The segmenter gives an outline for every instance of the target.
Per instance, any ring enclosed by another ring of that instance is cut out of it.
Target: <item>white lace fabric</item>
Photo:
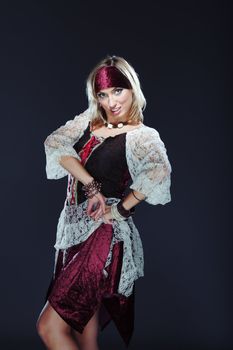
[[[54,131],[48,136],[44,142],[45,151],[46,157],[46,173],[48,179],[59,179],[69,174],[67,170],[60,165],[59,161],[62,156],[71,156],[79,160],[81,160],[77,153],[74,149],[73,146],[82,136],[84,132],[88,125],[89,120],[88,109],[82,113],[75,116],[73,120],[67,121],[65,125],[63,125]]]
[[[143,251],[142,244],[139,233],[131,217],[122,222],[113,221],[113,238],[110,247],[109,253],[106,261],[103,273],[107,276],[107,272],[105,269],[112,261],[112,253],[113,245],[118,242],[123,241],[123,259],[120,279],[118,289],[118,293],[128,296],[132,293],[134,281],[143,275],[143,268],[144,264],[143,257]],[[64,206],[59,218],[57,228],[57,233],[55,247],[56,251],[65,250],[72,246],[80,243],[84,241],[102,224],[104,224],[102,219],[96,221],[86,214],[88,199],[79,205]],[[110,197],[106,199],[106,204],[109,205],[119,202],[119,198]],[[58,255],[56,254],[56,260]]]
[[[171,201],[170,189],[171,181],[170,175],[172,170],[169,162],[164,144],[160,137],[158,131],[145,125],[144,127],[137,130],[138,129],[126,134],[126,159],[133,182],[130,188],[135,190],[145,195],[146,196],[145,201],[154,205],[159,204],[163,205]]]
[[[126,133],[126,157],[127,163],[132,179],[132,183],[130,187],[146,196],[145,201],[151,204],[165,204],[171,201],[170,190],[170,183],[171,166],[169,162],[164,144],[160,138],[159,133],[154,129],[144,125],[141,127]],[[132,293],[134,282],[136,279],[144,275],[144,264],[142,244],[139,233],[133,221],[132,216],[127,219],[119,222],[113,219],[113,237],[108,257],[105,266],[106,268],[111,262],[113,245],[118,242],[123,241],[123,260],[120,279],[118,289],[118,293],[128,296]],[[73,146],[81,137],[88,125],[90,119],[88,109],[50,134],[45,140],[46,166],[47,179],[58,179],[70,174],[59,163],[61,156],[72,156],[79,160],[80,159]],[[58,221],[55,247],[57,259],[59,249],[65,250],[70,247],[84,241],[103,223],[102,220],[96,222],[88,216],[85,211],[87,204],[87,199],[84,203],[67,206],[65,201],[64,207],[61,213]],[[107,198],[105,203],[109,204],[120,201],[120,198]],[[103,273],[107,274],[105,268]]]

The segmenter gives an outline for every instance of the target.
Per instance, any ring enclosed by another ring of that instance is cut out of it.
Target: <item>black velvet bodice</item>
[[[126,158],[126,133],[122,133],[114,136],[115,137],[109,137],[100,142],[93,150],[89,156],[85,164],[85,168],[92,177],[102,184],[101,193],[106,197],[123,198],[126,190],[132,180],[128,168]],[[90,125],[88,125],[83,135],[73,147],[78,154],[90,139],[92,135],[90,131]],[[78,202],[81,203],[86,199],[84,192],[82,189],[83,184],[78,181],[77,192]]]

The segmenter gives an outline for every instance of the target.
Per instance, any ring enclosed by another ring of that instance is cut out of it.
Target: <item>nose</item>
[[[114,98],[114,96],[109,96],[108,102],[109,108],[114,108],[116,106],[116,102]]]

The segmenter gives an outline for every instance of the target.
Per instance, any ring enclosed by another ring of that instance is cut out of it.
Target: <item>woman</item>
[[[89,108],[50,134],[45,141],[47,179],[58,179],[68,175],[67,193],[63,209],[59,217],[55,247],[56,251],[54,273],[46,297],[46,302],[37,322],[38,332],[48,349],[85,350],[98,350],[98,332],[113,320],[127,347],[133,334],[134,316],[135,279],[143,276],[143,252],[141,240],[132,218],[136,205],[143,200],[151,204],[165,204],[171,201],[170,190],[170,182],[171,166],[168,159],[165,146],[156,130],[143,124],[143,111],[146,105],[146,101],[142,92],[137,74],[133,68],[124,58],[116,56],[108,56],[95,66],[88,76],[86,89],[89,103]]]

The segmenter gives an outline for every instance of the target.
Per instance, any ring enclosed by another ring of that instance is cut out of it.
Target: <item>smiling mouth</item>
[[[110,111],[113,113],[114,114],[115,114],[119,112],[121,108],[121,107],[118,108]]]

